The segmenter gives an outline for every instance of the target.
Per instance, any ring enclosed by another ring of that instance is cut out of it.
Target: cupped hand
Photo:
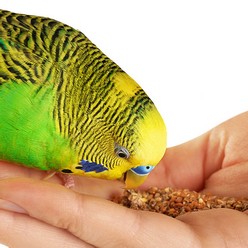
[[[175,219],[160,214],[127,209],[107,200],[112,194],[120,193],[123,187],[122,183],[75,177],[76,186],[74,191],[61,186],[61,180],[57,177],[52,178],[48,181],[40,180],[45,177],[46,173],[9,164],[2,163],[0,167],[0,209],[0,242],[13,248],[20,247],[54,247],[184,247],[248,247],[247,231],[248,227],[248,218],[246,214],[234,210],[222,209],[202,211],[186,214]],[[162,187],[169,186],[210,192],[213,194],[239,196],[248,197],[248,128],[248,113],[244,113],[222,124],[205,134],[184,144],[168,149],[165,156],[149,178],[143,187],[156,186]]]
[[[209,192],[216,195],[242,197],[248,196],[248,111],[223,123],[197,138],[178,146],[167,149],[165,156],[151,174],[146,182],[142,185],[142,189],[155,185],[159,187],[165,187],[169,186],[177,188],[184,188],[199,191]]]

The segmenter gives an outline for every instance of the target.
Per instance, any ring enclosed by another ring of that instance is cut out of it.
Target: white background
[[[46,16],[59,20],[80,30],[106,54],[118,64],[131,76],[137,81],[154,101],[166,122],[168,130],[168,145],[173,146],[198,136],[221,122],[242,112],[248,110],[248,6],[245,1],[211,0],[206,1],[194,0],[169,1],[163,0],[127,0],[123,1],[113,0],[71,0],[67,1],[61,0],[42,0],[38,1],[22,0],[0,0],[0,8],[16,12]]]

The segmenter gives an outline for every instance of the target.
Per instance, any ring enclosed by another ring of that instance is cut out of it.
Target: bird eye
[[[139,166],[135,168],[132,168],[131,171],[132,171],[136,174],[140,176],[144,176],[150,173],[154,168],[154,166],[148,165],[144,166]]]
[[[126,159],[129,158],[130,155],[127,149],[119,145],[116,145],[115,150],[115,152],[118,157]]]

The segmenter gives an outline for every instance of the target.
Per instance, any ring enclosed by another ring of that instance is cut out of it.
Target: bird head
[[[109,179],[121,179],[125,181],[126,188],[133,188],[137,187],[143,183],[149,174],[162,158],[165,152],[166,146],[166,128],[162,118],[152,101],[135,81],[124,72],[117,72],[111,79],[111,85],[106,93],[105,88],[95,90],[92,94],[87,94],[92,96],[94,92],[102,92],[95,98],[99,99],[98,104],[92,104],[92,107],[88,106],[88,113],[84,124],[81,128],[84,135],[77,143],[81,148],[79,155],[80,162],[76,167],[76,174],[83,174],[87,176]]]

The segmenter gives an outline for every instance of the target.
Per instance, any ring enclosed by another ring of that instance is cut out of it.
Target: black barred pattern
[[[120,68],[104,54],[80,32],[64,24],[48,18],[13,13],[6,11],[0,11],[0,85],[7,81],[13,80],[19,83],[30,83],[37,84],[36,94],[39,94],[41,87],[45,84],[53,84],[56,92],[56,100],[53,109],[53,115],[58,131],[65,137],[69,138],[74,149],[78,150],[82,159],[93,161],[100,164],[107,164],[108,157],[104,151],[115,148],[113,143],[117,141],[129,149],[130,154],[134,148],[136,138],[134,134],[135,124],[153,104],[141,88],[126,102],[122,103],[123,93],[116,88],[112,78],[116,72],[123,72]],[[116,164],[114,160],[109,166],[114,167]],[[132,133],[132,139],[129,138]]]

